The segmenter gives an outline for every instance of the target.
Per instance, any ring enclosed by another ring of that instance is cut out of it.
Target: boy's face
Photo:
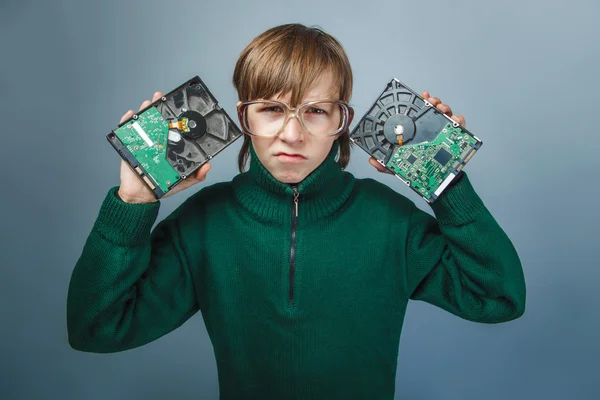
[[[303,180],[323,162],[331,149],[333,143],[338,136],[332,136],[318,137],[305,132],[298,118],[291,118],[281,133],[274,137],[267,137],[251,136],[253,147],[260,161],[271,174],[279,181],[285,183],[297,183]],[[336,99],[337,91],[332,86],[331,72],[327,72],[322,75],[306,93],[301,103],[317,100]],[[268,100],[277,100],[289,104],[289,95],[281,97],[275,97]]]

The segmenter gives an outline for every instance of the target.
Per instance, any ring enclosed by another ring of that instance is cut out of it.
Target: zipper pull
[[[296,187],[295,186],[293,187],[294,193],[294,201],[293,199],[295,206],[295,217],[299,216],[298,215],[298,206],[299,200],[298,202],[299,194]]]

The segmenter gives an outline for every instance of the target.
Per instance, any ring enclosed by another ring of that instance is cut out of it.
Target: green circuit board
[[[454,127],[452,123],[448,123],[433,141],[400,146],[392,155],[386,165],[390,169],[410,182],[411,187],[420,193],[423,197],[430,199],[444,181],[451,169],[460,170],[465,163],[471,158],[476,151],[477,139],[463,131],[460,126]]]
[[[114,131],[117,136],[143,168],[146,174],[150,176],[162,191],[166,193],[170,187],[181,179],[180,175],[172,166],[167,159],[167,144],[169,132],[169,125],[162,115],[156,107],[151,107],[139,115],[137,120],[132,120],[122,126]],[[141,171],[136,171],[141,174]]]

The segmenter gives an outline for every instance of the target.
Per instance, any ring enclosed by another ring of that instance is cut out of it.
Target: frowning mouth
[[[275,154],[275,157],[279,160],[285,162],[297,162],[302,161],[306,159],[307,158],[300,154],[296,154],[280,152]]]

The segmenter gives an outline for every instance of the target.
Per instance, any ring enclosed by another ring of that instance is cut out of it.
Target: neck
[[[306,224],[332,214],[346,201],[354,186],[354,178],[350,173],[343,172],[335,160],[339,147],[338,143],[334,142],[331,151],[321,165],[299,183],[283,183],[274,178],[258,159],[251,144],[250,147],[250,167],[248,171],[237,176],[233,180],[236,197],[243,207],[261,220],[284,222],[289,221],[295,186],[299,195],[299,225]]]

